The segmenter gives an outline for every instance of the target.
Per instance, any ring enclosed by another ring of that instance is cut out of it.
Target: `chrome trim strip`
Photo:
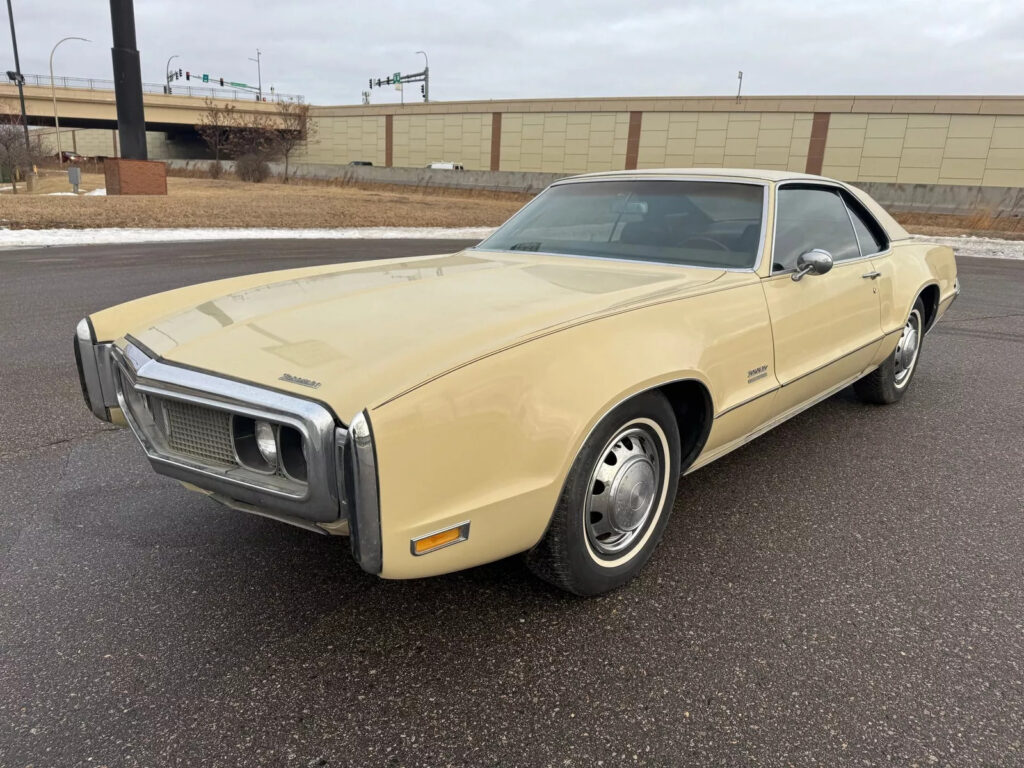
[[[681,474],[685,476],[709,464],[739,448],[795,416],[837,393],[860,378],[862,374],[858,373],[835,386],[767,422],[752,432],[739,438],[716,449],[706,456],[701,456],[688,468]]]
[[[656,174],[646,175],[622,175],[614,176],[580,176],[557,180],[548,186],[531,201],[505,222],[502,226],[513,222],[539,201],[546,191],[554,187],[568,184],[599,183],[626,181],[671,181],[682,182],[691,181],[725,183],[740,185],[759,186],[763,188],[761,225],[758,251],[752,268],[702,266],[675,262],[667,262],[615,257],[590,256],[579,254],[555,253],[531,251],[514,251],[481,247],[486,241],[470,249],[496,253],[511,253],[519,255],[534,253],[541,255],[571,258],[586,258],[612,262],[621,262],[637,264],[652,264],[666,266],[705,269],[733,272],[757,272],[761,265],[766,249],[766,229],[769,212],[769,190],[771,182],[738,176],[734,177]]]
[[[844,359],[884,340],[888,334],[884,334],[878,338],[836,358],[814,369],[764,392],[730,407],[717,414],[714,418],[719,418],[743,406],[753,402],[765,396],[776,392],[824,369],[831,365]]]
[[[739,403],[729,407],[714,416],[715,419],[722,417],[729,413],[753,402],[763,397],[774,393],[781,389],[781,384],[772,388]]]
[[[101,420],[109,421],[109,414],[104,402],[98,357],[96,353],[96,343],[91,324],[87,318],[83,318],[76,326],[75,343],[80,372],[88,406],[94,415]]]
[[[309,448],[308,481],[301,493],[293,493],[257,480],[256,473],[249,477],[244,467],[219,470],[177,455],[166,455],[137,421],[118,387],[119,404],[130,426],[157,472],[258,507],[317,522],[336,521],[339,515],[334,457],[335,423],[333,416],[323,407],[311,401],[204,373],[174,366],[148,357],[130,342],[123,350],[113,347],[112,356],[121,371],[139,392],[288,425],[300,431]]]
[[[461,542],[468,540],[470,527],[470,521],[466,521],[459,524],[446,527],[414,538],[410,540],[410,552],[415,557],[419,557],[424,556]],[[422,552],[417,552],[415,547],[416,543],[424,539],[449,531],[457,528],[459,534],[458,538],[440,545],[431,548]]]
[[[867,348],[879,343],[885,339],[886,333],[877,338],[850,351],[839,356],[828,362],[783,383],[780,383],[780,389],[789,386],[834,364]]]
[[[350,514],[351,543],[353,556],[363,569],[369,573],[378,574],[382,569],[382,540],[379,495],[379,483],[374,439],[368,413],[364,411],[352,419],[348,429],[354,498],[354,514]]]

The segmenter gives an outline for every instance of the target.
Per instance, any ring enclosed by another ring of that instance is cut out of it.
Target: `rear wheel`
[[[895,350],[879,367],[854,384],[855,393],[865,402],[877,404],[888,404],[896,402],[902,398],[907,389],[914,374],[919,357],[925,328],[924,324],[925,308],[922,300],[919,296],[907,320]]]
[[[572,466],[545,537],[527,556],[527,563],[534,573],[558,587],[579,595],[597,595],[626,583],[644,566],[658,544],[671,512],[678,484],[680,443],[674,411],[661,393],[645,393],[615,409],[599,423],[581,449]]]

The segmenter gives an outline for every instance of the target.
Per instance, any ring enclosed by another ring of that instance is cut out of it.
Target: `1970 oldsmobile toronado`
[[[894,403],[906,393],[918,365],[923,338],[960,292],[952,249],[915,240],[863,191],[822,177],[773,171],[693,169],[590,174],[556,182],[477,247],[453,254],[293,269],[212,282],[150,296],[92,314],[77,325],[75,352],[87,405],[97,417],[132,428],[155,470],[232,507],[324,533],[351,536],[351,552],[363,569],[386,578],[420,577],[454,571],[522,552],[537,575],[578,595],[603,593],[631,579],[651,556],[667,525],[680,479],[850,384],[867,403]]]

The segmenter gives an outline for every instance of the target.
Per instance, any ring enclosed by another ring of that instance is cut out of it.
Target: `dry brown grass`
[[[70,192],[65,170],[42,169],[35,195],[11,195],[9,190],[0,196],[0,227],[23,228],[148,227],[264,227],[303,228],[391,226],[498,226],[532,197],[527,194],[454,189],[438,187],[424,188],[349,183],[333,180],[293,180],[285,185],[277,178],[259,185],[230,179],[214,180],[195,175],[174,175],[168,178],[168,197],[89,197],[49,196],[49,192]],[[1024,222],[1021,217],[998,217],[983,211],[967,216],[920,213],[897,213],[893,215],[912,233],[941,236],[973,235],[1024,240]],[[83,173],[82,192],[104,186],[101,173]]]
[[[1020,240],[1024,239],[1024,220],[1019,216],[996,216],[988,211],[979,211],[965,216],[946,214],[916,213],[894,213],[894,217],[909,231],[916,234],[939,236],[950,236],[969,235],[1005,239]]]
[[[525,195],[513,199],[485,196],[472,191],[445,190],[446,194],[436,195],[436,190],[424,191],[365,189],[318,184],[281,183],[253,184],[235,181],[169,177],[167,197],[78,197],[35,195],[4,195],[0,200],[0,226],[14,228],[159,227],[271,227],[298,228],[395,226],[497,226],[522,206]],[[91,189],[103,185],[102,176],[83,174]]]

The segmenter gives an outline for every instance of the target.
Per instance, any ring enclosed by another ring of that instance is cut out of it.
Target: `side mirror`
[[[821,275],[830,271],[833,266],[833,258],[830,253],[822,249],[813,249],[800,255],[797,259],[796,270],[792,276],[793,281],[798,281],[808,274]]]

